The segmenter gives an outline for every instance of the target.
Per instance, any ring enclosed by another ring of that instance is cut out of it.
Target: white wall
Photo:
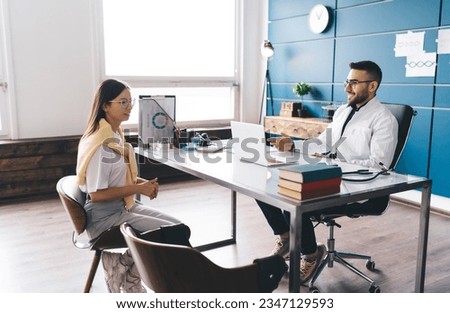
[[[76,135],[83,133],[95,88],[99,82],[99,67],[96,56],[97,51],[95,39],[96,19],[94,7],[96,0],[6,0],[9,16],[12,59],[11,75],[14,93],[16,120],[16,139]],[[265,37],[267,4],[267,0],[245,0],[242,5],[244,10],[244,28],[246,33],[242,39],[243,57],[241,61],[244,68],[242,79],[240,98],[242,102],[241,119],[257,123],[263,82],[262,61],[259,51],[260,44]]]
[[[17,138],[30,138],[60,136],[81,134],[86,124],[87,116],[95,86],[94,48],[93,39],[94,30],[91,14],[91,0],[79,0],[75,1],[67,0],[8,0],[12,61],[12,75],[15,93],[14,97],[17,122]]]
[[[241,42],[242,52],[242,57],[241,61],[243,66],[241,81],[241,120],[246,122],[259,123],[259,115],[262,97],[262,93],[265,76],[266,59],[261,56],[260,49],[261,43],[267,38],[268,0],[243,0],[244,9],[243,10],[244,17],[243,22],[244,34]],[[262,111],[265,112],[265,106]]]

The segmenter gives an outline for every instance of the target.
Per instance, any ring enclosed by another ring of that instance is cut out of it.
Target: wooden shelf
[[[277,116],[266,116],[264,120],[264,127],[266,132],[274,134],[285,134],[292,137],[301,138],[309,138],[318,136],[328,127],[329,121],[324,119],[316,118],[287,117]]]

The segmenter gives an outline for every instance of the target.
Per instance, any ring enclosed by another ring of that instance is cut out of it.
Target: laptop
[[[264,166],[279,166],[281,165],[297,163],[298,159],[293,152],[279,152],[276,148],[268,146],[266,143],[265,133],[263,125],[243,122],[231,121],[231,130],[233,141],[232,147],[235,155],[239,160],[246,162],[255,163]]]

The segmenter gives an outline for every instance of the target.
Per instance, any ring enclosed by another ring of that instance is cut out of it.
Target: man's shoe
[[[120,293],[123,283],[127,269],[120,261],[122,253],[116,253],[105,251],[103,251],[101,257],[104,270],[105,274],[105,279],[109,293]]]
[[[275,245],[272,251],[272,255],[278,254],[285,258],[289,256],[289,238],[284,239],[278,236],[275,241]]]
[[[315,260],[311,261],[307,261],[304,257],[302,257],[300,267],[300,283],[303,284],[307,283],[310,280],[320,264],[324,258],[326,254],[326,249],[325,245],[321,244],[320,243],[317,247],[317,254]]]

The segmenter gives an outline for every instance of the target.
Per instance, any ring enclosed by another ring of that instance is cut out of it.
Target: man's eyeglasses
[[[111,103],[119,103],[122,107],[123,108],[127,108],[129,104],[130,105],[132,106],[130,107],[133,107],[135,103],[135,99],[134,98],[132,99],[122,99],[115,101],[108,101]]]
[[[356,80],[347,80],[345,81],[344,82],[344,87],[347,87],[348,85],[352,88],[357,87],[355,86],[361,83],[369,83],[375,81],[373,80],[360,81]]]

